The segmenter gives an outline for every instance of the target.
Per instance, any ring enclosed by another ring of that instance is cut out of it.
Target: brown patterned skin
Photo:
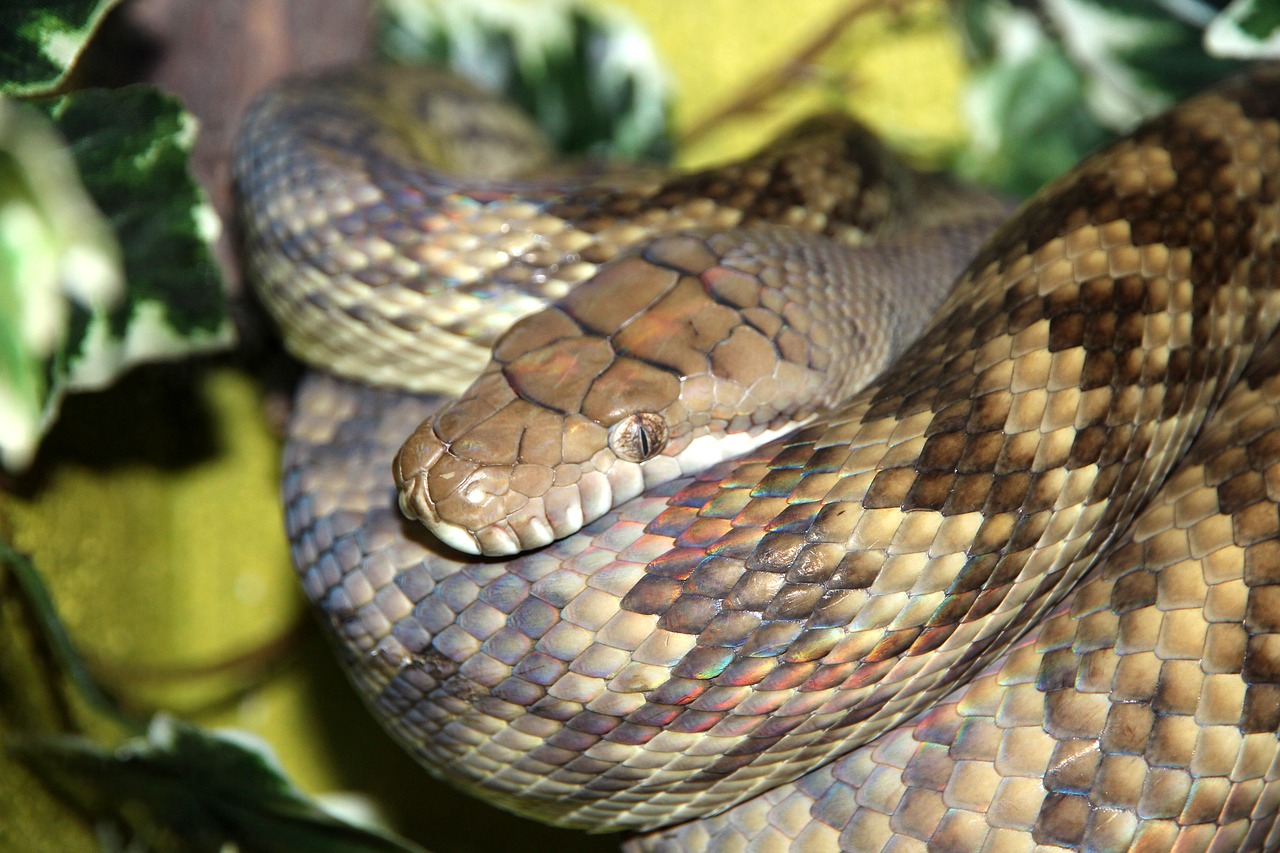
[[[428,70],[374,66],[343,70],[287,82],[263,96],[247,113],[236,145],[234,172],[247,258],[259,297],[285,333],[287,348],[303,360],[367,382],[459,394],[486,366],[495,339],[517,319],[540,309],[595,273],[599,265],[655,233],[691,228],[729,229],[759,222],[773,222],[857,243],[889,226],[905,207],[915,181],[863,127],[839,116],[818,117],[796,128],[751,159],[715,170],[674,176],[656,173],[543,180],[521,177],[546,169],[549,147],[529,121],[504,103],[454,78]],[[458,179],[483,174],[486,181]]]
[[[757,447],[863,387],[916,337],[962,268],[1010,211],[979,215],[965,208],[960,222],[939,223],[870,247],[851,248],[821,236],[774,226],[710,234],[684,233],[658,238],[639,251],[619,258],[546,310],[519,320],[494,346],[494,359],[475,383],[410,435],[393,466],[405,515],[419,519],[442,541],[463,552],[500,556],[540,547],[572,533],[640,492]]]
[[[1017,850],[1275,850],[1280,844],[1275,824],[1280,802],[1277,737],[1280,726],[1280,621],[1272,607],[1280,592],[1280,338],[1257,359],[1173,476],[1100,565],[1041,626],[970,681],[909,723],[827,766],[712,818],[696,821],[631,842],[628,851],[732,850],[751,842],[761,849],[888,851],[921,847],[940,853]]]
[[[378,475],[404,437],[437,403],[314,375],[302,393],[288,453],[285,492],[296,559],[308,594],[326,616],[351,673],[395,735],[434,771],[520,812],[592,829],[677,827],[634,843],[659,849],[927,850],[1276,850],[1278,685],[1273,590],[1280,520],[1273,353],[1254,354],[1280,318],[1280,72],[1268,68],[1184,104],[1086,162],[1032,200],[982,250],[926,332],[877,382],[794,435],[624,505],[563,542],[507,562],[464,559],[400,520],[393,486]]]

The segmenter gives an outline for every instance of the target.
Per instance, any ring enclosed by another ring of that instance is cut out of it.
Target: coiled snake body
[[[872,384],[789,436],[617,507],[576,535],[507,561],[451,553],[400,514],[388,471],[397,447],[440,400],[312,373],[299,396],[286,462],[285,495],[295,558],[306,592],[324,615],[351,674],[385,724],[433,771],[506,806],[569,826],[655,830],[630,842],[634,849],[938,850],[1278,850],[1272,830],[1280,798],[1280,349],[1266,343],[1280,316],[1280,72],[1267,68],[1183,104],[1082,164],[1034,198],[981,249],[922,336]],[[286,89],[251,116],[237,167],[258,274],[281,315],[342,315],[338,333],[304,321],[302,353],[341,349],[370,324],[419,335],[407,305],[434,286],[424,266],[480,266],[543,287],[542,260],[580,279],[621,248],[624,210],[679,228],[739,224],[769,208],[754,192],[793,191],[775,216],[804,228],[791,141],[726,178],[641,179],[620,191],[587,180],[573,200],[540,184],[499,184],[472,196],[407,166],[408,143],[386,141],[338,102],[341,86],[327,81],[318,107]],[[823,190],[809,227],[841,236],[892,226],[903,179],[877,154],[827,186],[864,185],[859,202]],[[386,382],[393,347],[359,340],[376,365],[363,376]],[[337,278],[337,297],[287,289],[295,276]],[[281,120],[319,128],[302,155],[279,129]],[[391,319],[370,318],[363,291],[390,290]],[[504,245],[455,235],[468,216]],[[536,226],[492,224],[499,207]],[[420,231],[445,232],[447,250],[429,248]]]

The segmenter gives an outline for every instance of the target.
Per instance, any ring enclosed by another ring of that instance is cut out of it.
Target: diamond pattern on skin
[[[1006,656],[987,662],[1055,603],[1057,585],[1087,571],[1093,551],[1120,535],[1116,524],[1155,491],[1208,405],[1224,394],[1252,346],[1274,323],[1277,215],[1228,194],[1222,207],[1240,219],[1215,242],[1183,222],[1151,217],[1152,206],[1197,199],[1243,163],[1258,165],[1258,197],[1280,197],[1280,132],[1272,119],[1250,126],[1264,105],[1248,87],[1235,92],[1240,107],[1210,96],[1196,120],[1166,119],[1170,137],[1202,145],[1195,157],[1153,156],[1137,143],[1117,149],[1112,165],[1138,163],[1157,192],[1134,195],[1134,172],[1095,161],[977,260],[970,291],[883,383],[821,424],[688,486],[627,505],[575,537],[506,565],[456,559],[413,538],[374,473],[390,459],[386,436],[423,410],[411,399],[354,391],[373,407],[356,411],[331,381],[315,378],[300,410],[285,491],[305,586],[328,617],[353,673],[404,743],[469,784],[534,798],[521,807],[567,824],[654,826],[732,809],[688,828],[707,843],[785,845],[795,838],[870,850],[1170,847],[1258,849],[1267,839],[1280,693],[1273,674],[1274,540],[1280,516],[1267,494],[1274,461],[1268,424],[1228,399],[1220,417],[1239,419],[1233,436],[1214,426],[1182,475],[1072,603]],[[1128,236],[1138,252],[1120,252],[1122,277],[1100,283],[1064,284],[1058,262],[1084,244]],[[513,665],[496,638],[528,626],[531,652]],[[821,584],[818,609],[804,621],[779,614]],[[678,610],[685,595],[720,603],[707,622]],[[954,487],[942,504],[931,477],[950,475],[941,453],[957,453]],[[680,584],[677,596],[663,585],[623,606],[642,575]],[[1252,143],[1229,146],[1220,129],[1260,128]],[[524,618],[520,592],[554,608]],[[405,605],[388,584],[414,604],[406,629],[391,620]],[[624,614],[656,622],[652,635],[639,636]],[[1088,320],[1049,325],[1073,303]],[[1135,274],[1152,278],[1151,302],[1135,289]],[[1034,347],[1062,345],[1046,366]],[[1088,237],[1062,237],[1063,216]],[[974,670],[980,678],[935,706]],[[969,549],[954,551],[961,531],[974,537]]]
[[[1045,849],[1125,850],[1145,843],[1157,849],[1271,850],[1269,836],[1279,803],[1273,769],[1280,747],[1275,734],[1280,718],[1274,699],[1280,679],[1280,619],[1260,617],[1277,586],[1279,504],[1280,450],[1280,347],[1273,343],[1227,400],[1191,454],[1104,562],[1043,626],[974,679],[907,725],[809,775],[715,816],[631,841],[628,852],[760,849],[799,851],[902,849],[903,840],[920,840],[939,853]]]
[[[835,116],[812,120],[755,157],[726,169],[678,176],[639,175],[623,183],[570,182],[570,190],[520,178],[544,165],[549,147],[521,114],[453,78],[423,69],[373,67],[290,82],[257,103],[246,118],[235,156],[240,208],[247,210],[246,248],[257,276],[256,289],[299,357],[345,375],[420,391],[460,392],[483,369],[494,341],[515,320],[560,297],[624,249],[655,234],[694,228],[727,229],[756,222],[780,222],[799,229],[850,239],[877,233],[900,208],[907,176],[866,129]],[[419,164],[422,154],[434,154],[461,175],[492,175],[490,183],[463,193],[457,181]],[[377,110],[386,102],[437,123],[434,135],[384,121]]]

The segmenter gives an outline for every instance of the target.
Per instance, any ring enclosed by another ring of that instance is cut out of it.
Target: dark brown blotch
[[[1240,723],[1240,730],[1246,734],[1255,733],[1273,733],[1280,729],[1280,686],[1269,684],[1249,685],[1246,691],[1244,707]]]
[[[901,507],[908,511],[924,510],[938,511],[944,508],[956,479],[955,475],[938,473],[922,473],[917,476]]]
[[[1044,799],[1033,833],[1035,843],[1073,849],[1078,849],[1083,838],[1091,810],[1088,798],[1083,795],[1052,793]]]
[[[864,507],[871,509],[895,507],[902,506],[916,478],[914,469],[906,467],[884,469],[878,472],[872,482],[863,501]]]
[[[684,593],[666,610],[659,622],[660,627],[674,632],[693,635],[699,634],[707,628],[711,621],[720,611],[720,602],[715,599],[699,595]]]
[[[638,580],[622,599],[621,606],[624,610],[636,613],[650,615],[664,613],[680,596],[682,586],[680,582],[671,578],[648,574]]]
[[[1088,739],[1068,739],[1060,739],[1054,748],[1044,780],[1045,788],[1055,794],[1080,793],[1088,790],[1099,765],[1100,755],[1096,742]]]
[[[1269,539],[1254,544],[1244,550],[1244,581],[1249,586],[1268,586],[1280,584],[1280,539]]]

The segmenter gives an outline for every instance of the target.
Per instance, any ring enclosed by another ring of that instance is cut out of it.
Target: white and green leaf
[[[81,53],[104,15],[121,0],[61,0],[55,3],[48,0],[6,0],[0,12],[0,93],[19,95],[41,94],[54,90],[61,84]]]
[[[961,22],[975,65],[967,106],[974,131],[972,143],[960,158],[960,169],[1018,194],[1026,194],[1068,168],[1107,139],[1242,67],[1237,58],[1246,54],[1215,50],[1212,34],[1230,8],[1219,15],[1215,7],[1199,0],[1039,0],[1027,4],[1008,0],[960,0]],[[1277,25],[1252,12],[1249,19],[1254,29],[1272,33]]]
[[[985,40],[986,58],[975,69],[966,92],[965,108],[970,130],[969,144],[953,166],[967,178],[1021,195],[1030,194],[1045,181],[1077,161],[1082,153],[1098,145],[1107,135],[1086,107],[1080,77],[1060,46],[1049,39],[1031,11],[1001,4],[984,5],[970,12],[985,19],[971,24]]]
[[[227,347],[233,340],[222,281],[208,248],[220,229],[218,218],[186,168],[195,123],[174,99],[148,87],[87,91],[39,103],[47,118],[28,105],[8,101],[0,117],[0,243],[0,314],[0,462],[12,471],[26,466],[67,391],[102,387],[136,363]]]
[[[99,331],[94,318],[104,317],[124,299],[121,253],[112,231],[81,184],[74,159],[47,119],[34,109],[12,100],[0,98],[0,461],[11,470],[27,465],[74,371],[69,363]]]
[[[379,52],[397,62],[442,65],[523,107],[563,153],[629,157],[664,158],[669,152],[668,124],[671,84],[647,34],[619,11],[574,0],[528,3],[517,0],[479,0],[462,4],[448,0],[382,0]]]
[[[69,691],[79,700],[73,706],[90,711],[121,734],[111,743],[66,731],[50,730],[43,716],[38,731],[7,731],[3,748],[17,755],[55,791],[94,819],[105,850],[206,850],[315,851],[319,853],[424,853],[421,848],[379,827],[375,809],[360,797],[336,797],[342,808],[324,805],[301,790],[289,779],[269,747],[260,738],[239,730],[208,730],[163,714],[155,715],[146,723],[124,711],[94,678],[67,631],[48,589],[33,562],[0,539],[0,570],[11,574],[33,631],[49,662],[48,683],[50,691]],[[26,693],[1,697],[16,704],[26,700]],[[6,704],[4,711],[19,718],[30,716]]]
[[[1280,59],[1280,4],[1272,0],[1234,0],[1209,22],[1205,35],[1205,44],[1208,51],[1217,56],[1251,59]]]
[[[293,785],[265,743],[246,732],[205,730],[166,715],[156,715],[145,733],[112,748],[78,735],[56,735],[15,739],[10,747],[56,789],[94,815],[100,816],[99,835],[116,839],[121,849],[163,849],[167,839],[181,839],[181,849],[289,851],[304,850],[319,853],[426,853],[421,848],[385,830],[341,818]]]
[[[126,285],[124,301],[107,316],[106,340],[78,352],[70,380],[73,387],[99,387],[133,364],[228,347],[234,341],[222,278],[209,249],[221,231],[221,222],[199,185],[190,176],[187,165],[196,130],[195,120],[176,99],[148,86],[134,86],[112,90],[85,90],[50,103],[50,114],[69,145],[90,194],[106,216],[121,245]]]

